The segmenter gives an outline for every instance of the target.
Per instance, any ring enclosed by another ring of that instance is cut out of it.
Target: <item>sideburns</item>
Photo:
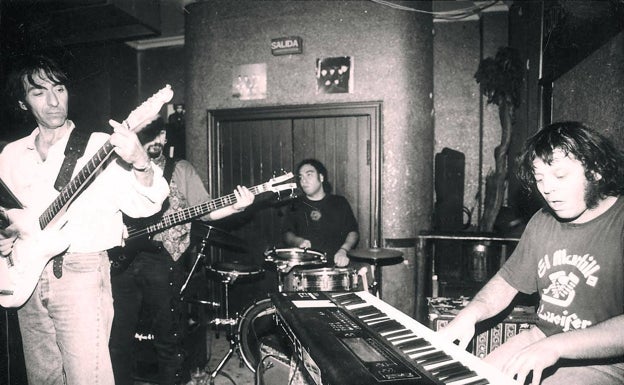
[[[588,180],[585,189],[585,194],[584,198],[587,209],[593,209],[597,207],[599,203],[602,198],[602,194],[599,187],[599,181],[592,178],[591,180]]]

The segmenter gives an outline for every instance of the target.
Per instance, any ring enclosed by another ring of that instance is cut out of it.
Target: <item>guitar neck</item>
[[[68,206],[86,186],[96,172],[111,155],[114,148],[110,141],[107,141],[68,184],[61,190],[58,196],[48,207],[39,218],[40,229],[45,229],[56,217],[60,213]]]
[[[39,218],[39,224],[42,230],[57,218],[58,214],[64,211],[69,205],[86,186],[90,180],[94,177],[95,173],[111,155],[114,149],[109,139],[96,153],[70,182],[61,190],[59,195],[50,205]],[[170,85],[166,85],[131,112],[122,124],[128,129],[134,132],[141,129],[151,122],[157,117],[160,110],[164,104],[170,101],[173,95]]]
[[[128,227],[128,239],[130,239],[145,235],[152,234],[157,232],[191,220],[209,213],[236,203],[236,198],[234,193],[193,206],[167,215],[161,218],[159,222],[143,228]],[[270,186],[267,182],[266,183],[249,188],[250,192],[255,195],[268,191]]]

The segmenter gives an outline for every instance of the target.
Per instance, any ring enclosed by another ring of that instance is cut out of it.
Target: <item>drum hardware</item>
[[[216,325],[236,325],[237,323],[237,319],[227,318],[223,319],[219,318],[216,318],[212,320],[211,319],[210,323]]]
[[[237,313],[235,318],[231,318],[229,312],[229,287],[235,283],[241,277],[252,277],[263,273],[263,270],[251,265],[245,265],[235,262],[228,263],[226,262],[219,262],[212,265],[208,270],[212,273],[218,275],[223,286],[224,318],[216,318],[209,322],[217,326],[222,325],[226,325],[226,337],[229,342],[229,349],[217,365],[215,369],[210,373],[210,384],[213,385],[216,377],[234,353],[238,353],[242,367],[243,361],[240,342],[236,330],[240,320],[240,317]]]
[[[197,220],[192,222],[192,234],[197,235],[201,232],[202,239],[200,247],[197,253],[191,269],[185,281],[180,290],[180,295],[183,299],[184,292],[189,282],[195,273],[198,267],[200,261],[205,260],[205,250],[209,242],[217,246],[230,246],[245,247],[245,242],[241,239],[215,227]]]
[[[247,242],[244,240],[223,230],[207,224],[199,219],[192,222],[191,231],[191,235],[194,237],[199,237],[210,240],[213,245],[220,248],[232,248],[241,251],[247,251]]]
[[[381,248],[375,246],[375,247],[367,249],[355,249],[347,251],[347,255],[352,258],[364,260],[370,263],[373,276],[373,283],[371,284],[371,288],[376,296],[381,299],[382,280],[381,265],[385,265],[397,263],[403,260],[403,253],[397,250]]]
[[[198,265],[201,260],[205,259],[204,251],[207,245],[208,239],[208,235],[202,239],[200,248],[196,255],[196,257],[194,261],[191,269],[184,283],[181,287],[180,292],[180,296],[183,301],[184,299],[184,293],[187,286],[196,270]]]
[[[278,291],[283,291],[285,277],[294,267],[301,266],[323,265],[327,263],[327,259],[325,253],[308,248],[284,248],[278,249],[274,248],[268,250],[264,252],[265,262],[267,262],[275,264],[278,275]]]

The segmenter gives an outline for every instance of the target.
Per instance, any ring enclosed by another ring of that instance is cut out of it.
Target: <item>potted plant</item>
[[[515,116],[515,112],[521,101],[521,92],[523,81],[523,65],[518,51],[511,47],[500,47],[494,58],[489,57],[482,60],[475,75],[475,79],[480,86],[480,93],[487,97],[487,103],[497,105],[499,110],[499,117],[501,125],[501,142],[494,150],[495,169],[489,172],[486,177],[484,207],[483,213],[479,223],[479,231],[493,232],[495,221],[504,201],[507,183],[509,146],[511,139],[511,132]]]

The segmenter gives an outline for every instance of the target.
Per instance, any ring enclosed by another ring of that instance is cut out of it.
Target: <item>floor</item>
[[[255,382],[255,375],[247,366],[244,361],[238,353],[233,354],[225,363],[221,370],[216,375],[213,382],[210,382],[210,374],[218,365],[228,352],[229,348],[229,342],[223,330],[217,334],[214,330],[210,329],[206,334],[206,339],[208,362],[207,368],[203,371],[204,368],[195,368],[195,373],[190,373],[197,376],[197,380],[188,382],[187,385],[227,385],[253,385]],[[152,385],[152,382],[141,382],[137,381],[134,385]]]

